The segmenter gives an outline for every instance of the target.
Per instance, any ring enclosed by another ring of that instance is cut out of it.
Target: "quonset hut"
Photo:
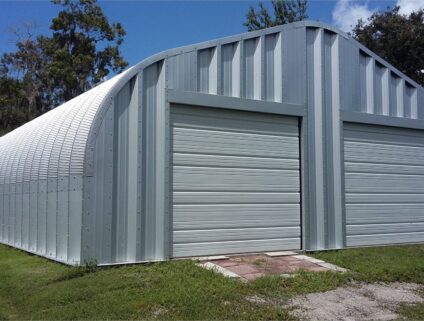
[[[342,32],[317,22],[300,22],[166,51],[151,57],[122,73],[0,138],[0,242],[68,264],[82,264],[93,261],[100,265],[163,260],[176,257],[280,250],[318,250],[382,244],[424,242],[424,90],[418,84]]]

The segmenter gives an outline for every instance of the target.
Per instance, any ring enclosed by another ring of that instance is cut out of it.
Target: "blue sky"
[[[243,24],[249,6],[256,6],[259,1],[175,1],[100,1],[100,4],[110,21],[121,22],[128,33],[122,48],[122,54],[131,65],[155,53],[171,48],[244,32],[247,31]],[[335,0],[331,1],[309,0],[308,13],[309,19],[321,21],[335,25],[347,32],[359,17],[365,18],[376,10],[385,10],[388,6],[401,5],[405,13],[418,7],[424,7],[424,0],[362,1]],[[60,8],[47,1],[0,1],[0,54],[14,50],[14,46],[11,41],[12,37],[8,31],[9,27],[18,27],[24,22],[37,22],[37,33],[48,33],[50,22]]]

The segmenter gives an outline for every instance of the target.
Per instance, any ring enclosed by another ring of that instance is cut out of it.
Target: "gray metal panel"
[[[57,179],[49,178],[47,184],[47,232],[46,237],[47,241],[47,245],[46,249],[47,251],[46,255],[51,258],[55,258],[57,251],[56,247],[57,243],[57,207],[58,209],[57,190],[58,190]]]
[[[68,252],[67,261],[73,264],[77,264],[80,263],[81,257],[81,237],[82,215],[82,193],[83,181],[82,177],[78,176],[71,176],[69,183],[69,198],[68,239]]]
[[[4,206],[6,213],[9,213],[9,233],[8,244],[15,244],[16,242],[16,224],[15,220],[16,216],[15,197],[15,193],[16,185],[14,184],[8,184],[8,189],[7,187],[5,191],[6,193],[5,206]],[[13,195],[13,200],[12,198]]]
[[[400,82],[400,77],[398,77],[394,74],[390,72],[389,81],[389,115],[395,117],[398,115],[397,104],[397,89]]]
[[[386,71],[384,67],[380,64],[376,64],[375,69],[375,80],[374,85],[375,95],[374,93],[375,101],[375,114],[382,115],[384,115],[384,111],[383,86],[384,75]]]
[[[198,73],[197,62],[197,51],[190,51],[188,52],[179,54],[168,58],[169,68],[169,77],[168,84],[169,88],[190,91],[197,91],[197,83],[198,85],[197,77]]]
[[[307,50],[307,70],[309,77],[307,78],[308,92],[308,110],[307,114],[308,140],[307,152],[309,161],[308,165],[307,182],[309,194],[304,196],[308,198],[309,206],[309,214],[305,220],[306,249],[310,250],[325,249],[325,235],[326,223],[325,219],[324,178],[324,152],[323,127],[324,117],[323,113],[324,103],[323,99],[324,89],[323,78],[324,80],[323,67],[323,30],[308,28],[306,32]]]
[[[306,68],[306,28],[294,28],[290,30],[285,30],[281,32],[282,54],[281,53],[282,65],[282,101],[290,103],[305,105],[307,100],[306,75],[307,75]]]
[[[360,111],[364,113],[368,113],[367,98],[367,84],[368,86],[367,79],[367,67],[369,58],[370,57],[361,51],[360,50],[359,59],[359,75],[360,97]]]
[[[324,100],[325,102],[323,122],[324,140],[324,164],[325,208],[325,213],[326,229],[325,236],[326,248],[343,248],[343,244],[342,219],[343,219],[342,210],[341,180],[342,170],[340,147],[340,120],[341,98],[342,92],[340,88],[341,84],[339,80],[341,71],[340,64],[340,38],[336,33],[324,32]]]
[[[424,89],[422,88],[418,88],[418,96],[417,100],[418,110],[417,109],[418,114],[418,118],[420,119],[424,119]]]
[[[98,135],[93,155],[95,162],[93,170],[93,178],[86,182],[87,193],[91,199],[85,202],[86,210],[83,219],[83,242],[82,247],[84,248],[83,261],[95,261],[99,264],[121,263],[136,262],[137,248],[141,246],[137,241],[139,230],[139,215],[141,215],[137,210],[137,196],[140,191],[137,185],[138,175],[138,145],[141,128],[139,124],[139,76],[127,83],[118,93],[106,114],[103,122],[98,130]],[[87,217],[90,214],[92,218]]]
[[[144,258],[147,260],[153,260],[155,257],[155,218],[155,210],[156,202],[155,198],[156,190],[156,181],[155,177],[156,167],[156,135],[155,137],[156,127],[160,124],[156,124],[156,111],[157,95],[156,86],[158,78],[158,65],[155,64],[145,70],[143,76],[143,103],[146,115],[144,124],[145,136],[145,148],[143,152],[145,153],[145,160],[144,164],[145,176],[144,191],[145,202],[143,210],[145,211],[144,222],[145,227],[144,242]],[[170,70],[172,62],[169,59],[169,64]]]
[[[95,163],[94,172],[94,176],[88,187],[93,190],[91,200],[92,203],[86,202],[90,205],[90,214],[93,218],[85,223],[84,230],[88,228],[91,233],[87,232],[88,236],[84,239],[84,246],[89,247],[85,255],[85,260],[95,259],[100,264],[112,262],[111,251],[112,246],[111,239],[112,231],[113,193],[112,189],[113,183],[113,156],[114,114],[114,109],[110,108],[106,114],[104,120],[98,132],[98,138],[96,142],[94,157]]]
[[[236,71],[234,67],[235,52],[236,54],[238,43],[231,43],[221,47],[222,59],[221,65],[222,71],[222,77],[221,82],[222,94],[226,96],[233,96],[233,92],[234,82],[233,78]]]
[[[141,216],[137,209],[137,197],[141,192],[138,180],[138,174],[141,170],[138,166],[138,150],[139,130],[142,130],[139,126],[139,85],[140,77],[136,77],[132,82],[132,89],[130,93],[130,100],[128,103],[128,154],[127,167],[128,177],[126,190],[127,190],[126,198],[128,215],[127,222],[127,233],[126,246],[127,252],[125,256],[127,261],[137,262],[137,247],[141,247],[137,242],[137,234],[140,233],[140,224]]]
[[[14,230],[15,235],[14,244],[18,246],[21,246],[22,242],[22,209],[23,205],[22,190],[22,183],[15,183],[17,184],[13,184],[15,188],[15,192],[10,194],[10,202],[15,204],[14,205],[14,215],[13,219],[14,223],[15,231]]]
[[[173,105],[171,109],[173,166],[173,257],[288,249],[300,249],[300,215],[299,130],[297,118],[204,108]]]
[[[56,231],[57,235],[56,239],[57,243],[56,242],[57,258],[60,260],[67,262],[68,258],[68,247],[69,225],[69,177],[58,177],[57,203],[57,224]]]
[[[47,181],[45,180],[38,181],[37,198],[37,251],[43,255],[45,255],[46,251],[46,236],[47,230],[46,232],[47,222]]]
[[[360,52],[358,47],[353,43],[348,40],[338,36],[340,43],[340,51],[339,55],[340,63],[340,99],[341,109],[355,111],[360,111],[361,105],[360,80],[359,65],[359,60]]]
[[[209,93],[209,70],[211,62],[213,56],[214,48],[207,48],[209,49],[199,50],[198,53],[198,88],[199,92],[208,93]]]
[[[29,182],[29,250],[33,252],[37,252],[37,246],[38,226],[38,182]]]
[[[243,97],[251,99],[255,99],[255,85],[256,81],[255,76],[255,55],[259,49],[257,49],[259,42],[259,38],[250,39],[245,41],[243,45],[244,49],[243,56],[244,64],[243,62],[244,74],[244,78],[243,82],[244,86],[244,95]]]
[[[29,185],[28,181],[23,183],[17,183],[17,185],[20,185],[22,191],[21,195],[16,194],[16,198],[21,197],[22,197],[21,220],[21,246],[24,248],[29,248],[30,226],[30,218],[29,189]]]
[[[264,82],[265,90],[264,99],[268,101],[274,101],[276,96],[275,89],[276,91],[275,84],[276,68],[281,68],[281,58],[278,66],[275,61],[276,51],[276,47],[279,34],[272,34],[265,37],[265,45],[264,68],[264,76],[265,84]],[[281,72],[278,74],[281,75]],[[280,48],[281,52],[281,45]]]
[[[380,126],[345,124],[345,157],[347,240],[347,246],[356,246],[395,243],[416,242],[424,242],[424,131],[403,129]]]

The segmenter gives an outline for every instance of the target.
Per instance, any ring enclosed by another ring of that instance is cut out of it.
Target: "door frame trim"
[[[166,94],[166,138],[165,144],[167,153],[165,168],[165,181],[163,187],[165,191],[166,199],[165,220],[167,228],[167,232],[165,236],[165,251],[170,259],[173,257],[173,240],[172,235],[173,229],[172,218],[173,220],[172,206],[173,202],[172,195],[172,157],[172,138],[171,109],[173,105],[183,105],[194,106],[204,108],[217,108],[240,111],[273,114],[282,116],[297,117],[299,130],[299,160],[300,200],[299,204],[300,208],[300,250],[306,249],[306,230],[305,226],[307,214],[307,210],[309,206],[307,196],[307,179],[304,178],[307,174],[306,167],[308,166],[307,147],[306,139],[308,130],[306,123],[306,118],[307,112],[306,105],[299,105],[287,103],[272,102],[239,98],[229,97],[167,89]]]
[[[274,102],[241,98],[221,96],[201,93],[190,92],[168,89],[167,91],[167,100],[169,103],[205,107],[229,109],[234,110],[267,113],[282,115],[302,117],[306,115],[306,107],[307,106],[283,102]]]

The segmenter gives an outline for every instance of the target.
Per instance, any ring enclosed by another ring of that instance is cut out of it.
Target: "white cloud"
[[[338,0],[332,12],[332,19],[334,24],[342,30],[346,32],[351,31],[352,29],[357,23],[360,18],[365,21],[377,10],[368,8],[368,4],[359,4],[352,1],[346,0]],[[413,0],[397,0],[400,1],[415,1]],[[421,2],[424,0],[417,0]]]
[[[396,5],[400,7],[399,13],[402,14],[408,15],[414,11],[416,11],[420,9],[424,9],[424,0],[397,0],[397,4]]]

